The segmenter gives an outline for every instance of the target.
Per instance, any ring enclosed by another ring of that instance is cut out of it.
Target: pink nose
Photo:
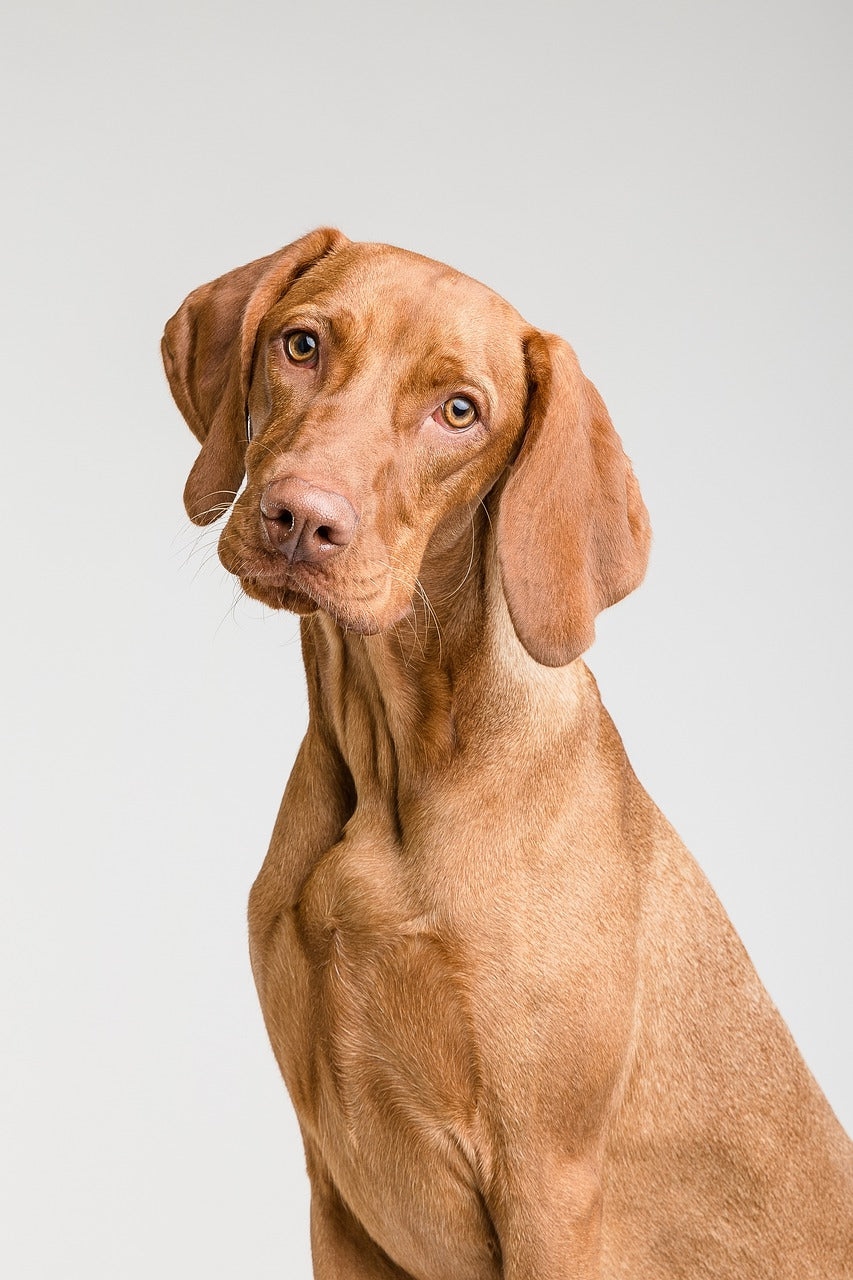
[[[260,501],[262,521],[270,545],[290,562],[316,563],[344,549],[352,541],[358,518],[350,502],[342,495],[324,490],[294,476],[274,480],[265,488]]]

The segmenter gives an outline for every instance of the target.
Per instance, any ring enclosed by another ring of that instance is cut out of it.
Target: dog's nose
[[[316,563],[345,548],[353,539],[358,517],[352,505],[343,495],[327,491],[295,477],[274,479],[265,489],[260,500],[262,520],[270,545],[292,562]]]

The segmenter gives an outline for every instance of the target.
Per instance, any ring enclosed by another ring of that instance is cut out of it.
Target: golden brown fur
[[[312,1188],[312,1246],[317,1280],[512,1280],[850,1277],[852,1150],[765,992],[706,879],[636,779],[581,654],[592,640],[595,614],[639,583],[648,557],[648,522],[636,482],[601,401],[564,342],[531,328],[502,298],[447,267],[387,246],[350,244],[340,233],[323,230],[194,292],[165,329],[164,356],[175,399],[204,447],[185,490],[189,513],[200,523],[215,517],[249,473],[220,541],[221,560],[256,598],[301,612],[310,720],[249,905],[252,965],[273,1049],[300,1119]],[[287,475],[346,496],[360,518],[352,544],[322,563],[290,563],[265,540],[258,504],[266,486]],[[436,418],[437,405],[455,394],[478,397],[485,422],[455,433]],[[315,369],[288,364],[280,335],[310,328],[321,346]],[[245,451],[246,406],[255,432]]]

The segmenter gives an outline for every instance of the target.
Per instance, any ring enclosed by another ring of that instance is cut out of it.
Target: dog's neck
[[[565,734],[585,706],[598,705],[596,685],[582,662],[555,671],[540,666],[524,651],[513,630],[502,591],[491,524],[485,508],[480,508],[469,525],[432,560],[426,559],[409,615],[380,635],[365,636],[343,630],[327,613],[317,613],[302,624],[312,719],[340,754],[351,774],[359,804],[401,802],[422,792],[435,775],[498,743],[504,735],[523,734],[546,743],[550,733]]]

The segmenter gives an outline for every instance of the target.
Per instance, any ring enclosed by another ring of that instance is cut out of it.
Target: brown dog
[[[312,1247],[317,1280],[580,1280],[588,1277],[805,1278],[853,1276],[851,1147],[803,1062],[704,876],[637,781],[581,655],[593,639],[595,614],[637,586],[646,570],[650,527],[637,484],[602,402],[564,341],[533,329],[495,293],[444,265],[383,245],[349,243],[338,231],[322,230],[193,292],[167,325],[162,349],[172,392],[202,447],[184,493],[191,518],[207,524],[245,487],[220,538],[220,557],[252,597],[305,615],[302,629],[311,718],[249,906],[252,964],[272,1045],[301,1122],[312,1189]]]

